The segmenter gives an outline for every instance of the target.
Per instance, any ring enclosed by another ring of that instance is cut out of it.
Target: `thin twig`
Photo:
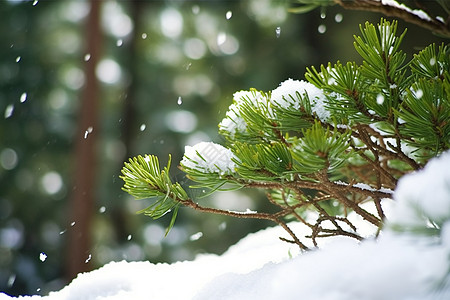
[[[298,246],[303,250],[307,250],[309,248],[301,242],[297,237],[293,231],[283,222],[279,219],[285,216],[288,212],[282,211],[274,214],[253,212],[248,213],[246,212],[238,212],[202,206],[194,202],[190,199],[187,200],[179,201],[184,205],[192,208],[198,211],[215,214],[230,216],[238,218],[247,218],[269,220],[279,225],[285,229],[293,239]]]
[[[372,214],[358,206],[358,204],[351,201],[340,191],[336,188],[336,184],[329,181],[326,171],[325,169],[323,172],[316,173],[323,185],[323,189],[324,189],[330,194],[346,206],[350,208],[356,213],[371,223],[378,227],[381,225],[381,220]]]

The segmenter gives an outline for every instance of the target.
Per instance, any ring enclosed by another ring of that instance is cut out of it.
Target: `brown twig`
[[[356,213],[366,220],[378,227],[381,226],[381,220],[372,214],[358,206],[358,204],[349,200],[345,194],[337,188],[335,183],[329,181],[326,170],[322,172],[317,173],[317,175],[323,185],[323,189],[338,200],[345,206],[350,208]]]
[[[384,176],[390,183],[396,186],[398,180],[390,174],[380,165],[379,156],[381,154],[387,154],[395,157],[395,153],[391,152],[377,144],[372,141],[370,136],[366,129],[367,126],[361,124],[357,124],[356,126],[358,130],[360,140],[364,143],[369,151],[375,156],[376,160],[371,159],[362,151],[360,151],[365,149],[359,149],[359,155],[367,161],[379,174]]]
[[[309,248],[301,242],[295,234],[281,219],[289,213],[285,211],[281,211],[277,213],[271,214],[267,213],[249,212],[238,212],[202,206],[194,202],[190,199],[186,200],[180,201],[179,202],[188,207],[190,207],[198,211],[203,212],[222,215],[235,217],[238,218],[244,218],[255,219],[268,220],[274,222],[282,227],[285,231],[289,233],[295,243],[303,250],[307,250]]]

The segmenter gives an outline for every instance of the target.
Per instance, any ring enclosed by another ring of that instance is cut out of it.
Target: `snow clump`
[[[387,6],[388,6],[403,10],[411,14],[413,14],[422,19],[428,21],[436,21],[431,18],[430,15],[423,10],[419,9],[412,9],[408,7],[404,4],[401,4],[394,0],[381,0],[382,5]]]
[[[271,101],[272,105],[287,109],[299,110],[301,102],[300,98],[309,97],[311,107],[311,111],[316,114],[321,121],[326,122],[330,117],[330,113],[326,110],[325,105],[327,100],[323,91],[312,84],[303,80],[299,81],[299,80],[288,79],[280,84],[276,89],[271,92]]]
[[[219,126],[219,130],[227,132],[232,138],[238,133],[242,134],[246,132],[248,125],[241,113],[241,111],[245,106],[249,106],[260,112],[270,115],[272,114],[267,98],[264,94],[254,89],[249,90],[251,91],[244,91],[244,90],[233,93],[233,104],[231,104],[225,118],[220,122]]]
[[[228,174],[233,173],[236,166],[233,160],[236,156],[230,150],[218,144],[211,142],[200,142],[193,146],[186,146],[184,156],[180,164],[184,168],[191,169],[206,173],[211,173]]]
[[[445,222],[450,224],[450,153],[448,150],[438,158],[434,158],[430,160],[423,170],[416,172],[412,175],[404,176],[399,182],[394,197],[397,202],[395,218],[391,218],[391,224],[409,230],[443,227]]]

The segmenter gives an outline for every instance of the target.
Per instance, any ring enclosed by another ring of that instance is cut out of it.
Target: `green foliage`
[[[405,53],[399,49],[402,40],[406,33],[406,29],[399,37],[396,36],[397,26],[396,20],[391,24],[386,21],[382,21],[377,28],[374,25],[367,22],[364,28],[360,25],[361,36],[355,36],[355,40],[354,45],[356,50],[364,60],[362,68],[362,73],[369,79],[374,81],[378,80],[385,85],[384,88],[389,88],[389,85],[398,82],[403,76],[401,69],[402,65],[406,57]]]
[[[144,157],[140,156],[130,159],[128,163],[126,161],[122,171],[122,176],[119,177],[124,180],[123,190],[127,192],[137,199],[154,198],[155,200],[153,204],[139,212],[149,216],[156,220],[173,210],[172,220],[167,231],[167,233],[174,224],[180,203],[179,201],[187,200],[189,197],[179,183],[172,183],[169,173],[171,162],[171,156],[169,156],[168,165],[162,170],[160,170],[158,157],[151,155],[145,155]]]
[[[294,2],[298,2],[299,6],[292,7],[288,10],[293,13],[306,13],[311,11],[317,8],[326,6],[333,5],[335,4],[333,0],[297,0]]]
[[[292,150],[296,165],[296,170],[300,173],[309,174],[313,174],[325,169],[328,172],[334,172],[338,170],[347,159],[351,156],[352,152],[350,151],[349,142],[348,143],[352,131],[347,131],[343,133],[338,133],[336,129],[330,132],[329,128],[324,128],[321,123],[317,122],[310,128],[302,131],[303,133],[303,137],[296,140],[296,142]]]
[[[349,124],[353,122],[362,122],[366,123],[370,121],[371,117],[364,102],[366,97],[360,92],[367,90],[367,84],[362,80],[360,68],[354,63],[348,62],[345,66],[338,62],[332,67],[330,62],[327,67],[322,65],[319,73],[314,66],[307,68],[307,72],[304,77],[312,83],[326,92],[328,96],[327,108],[331,111],[339,124]]]
[[[233,150],[237,157],[236,162],[237,166],[236,171],[237,175],[238,175],[246,180],[265,181],[276,180],[288,177],[288,176],[292,171],[292,156],[290,151],[285,145],[281,143],[249,145],[242,142],[238,142],[233,145]]]
[[[195,168],[192,168],[181,165],[180,169],[187,174],[185,176],[196,184],[188,187],[190,188],[201,189],[203,194],[199,194],[203,197],[207,196],[214,192],[219,191],[228,191],[240,189],[243,186],[238,183],[233,183],[229,181],[229,176],[223,175],[216,173],[206,173],[199,170]],[[206,190],[210,190],[207,194]]]
[[[435,44],[431,44],[417,54],[414,55],[414,59],[411,64],[411,68],[413,73],[419,78],[419,76],[431,79],[439,78],[443,80],[444,79],[443,75],[447,73],[450,68],[450,50],[448,45],[441,44],[436,53],[436,48]]]
[[[408,143],[418,149],[427,149],[431,151],[427,156],[435,156],[439,153],[450,147],[450,102],[448,101],[450,94],[444,90],[444,85],[442,81],[438,80],[431,80],[421,78],[410,87],[400,109],[396,114],[404,123],[399,126],[401,134],[410,139]]]
[[[219,133],[230,139],[235,139],[244,140],[248,143],[257,143],[267,139],[273,137],[272,129],[274,124],[271,118],[272,115],[269,103],[270,96],[263,92],[258,91],[255,89],[250,89],[250,91],[242,93],[237,92],[237,99],[234,99],[233,103],[229,110],[233,113],[228,114],[227,119],[231,122],[236,123],[236,118],[241,119],[246,125],[245,131],[241,128],[237,128],[230,132],[229,130],[221,128],[219,124]],[[235,123],[236,128],[240,126]]]
[[[186,153],[180,168],[200,187],[214,191],[249,187],[265,189],[269,200],[280,210],[274,214],[256,213],[246,215],[253,218],[268,219],[280,224],[293,219],[300,221],[311,229],[311,237],[316,244],[315,238],[336,235],[343,235],[361,239],[355,227],[346,216],[352,211],[377,227],[381,227],[384,215],[380,200],[390,197],[400,177],[409,171],[420,169],[429,158],[450,148],[449,51],[447,46],[442,45],[437,49],[431,44],[406,63],[406,54],[399,48],[407,30],[397,36],[397,23],[382,19],[377,26],[367,23],[360,27],[361,36],[355,36],[354,47],[364,60],[360,66],[354,62],[330,64],[307,68],[305,78],[310,82],[287,80],[271,93],[254,90],[237,92],[224,120],[219,124],[219,133],[225,137],[227,147],[210,145],[207,151],[199,147],[191,158]],[[157,196],[157,202],[145,211],[153,218],[161,217],[168,210],[184,204],[200,210],[242,217],[244,215],[213,209],[208,209],[192,203],[183,189],[178,184],[172,184],[168,175],[168,167],[160,172],[156,157],[134,158],[122,171],[126,191],[138,198]],[[369,201],[375,202],[377,214],[369,213],[360,205]],[[288,230],[293,242],[305,248],[296,235]],[[302,215],[306,212],[315,214],[315,221],[309,221]]]
[[[275,115],[277,116],[273,124],[276,124],[275,128],[279,130],[287,132],[292,131],[297,131],[303,128],[309,128],[313,122],[313,120],[310,100],[307,94],[303,96],[296,92],[295,95],[290,95],[290,99],[291,99],[299,104],[299,109],[293,109],[277,106],[272,107]]]
[[[405,54],[400,49],[400,44],[407,31],[396,37],[397,23],[383,20],[378,27],[368,23],[361,29],[362,37],[355,36],[355,48],[364,59],[363,63],[360,67],[353,63],[348,63],[344,66],[339,63],[326,67],[322,66],[319,73],[314,67],[308,68],[305,76],[308,80],[328,93],[328,108],[339,123],[344,124],[367,123],[382,121],[381,130],[393,133],[399,131],[403,142],[417,149],[421,149],[428,154],[428,158],[441,152],[449,147],[448,108],[448,80],[444,80],[450,71],[450,52],[447,45],[441,45],[437,52],[434,44],[430,45],[416,55],[409,63],[405,63]]]

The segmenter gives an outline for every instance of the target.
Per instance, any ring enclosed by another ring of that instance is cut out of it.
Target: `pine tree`
[[[317,245],[317,238],[341,235],[357,239],[363,239],[348,216],[351,211],[380,229],[384,222],[383,199],[390,199],[400,177],[407,173],[421,169],[429,159],[450,148],[450,48],[446,45],[429,45],[407,62],[405,53],[399,48],[406,31],[397,35],[397,23],[382,19],[378,25],[367,23],[360,27],[361,35],[354,37],[354,47],[363,59],[362,65],[351,62],[322,65],[318,70],[314,67],[307,68],[304,80],[287,79],[271,92],[253,90],[236,92],[225,118],[219,123],[219,133],[225,138],[224,146],[207,141],[187,148],[179,167],[195,185],[187,188],[172,180],[169,172],[171,161],[161,171],[158,158],[152,155],[137,156],[129,160],[122,169],[123,189],[137,199],[154,198],[153,205],[141,211],[155,220],[172,211],[172,218],[168,230],[173,226],[180,206],[187,206],[199,211],[226,215],[241,218],[254,218],[272,221],[286,229],[291,238],[285,240],[305,249],[304,238],[296,235],[287,224],[294,219],[309,227],[311,240]],[[268,200],[279,209],[274,213],[252,212],[237,212],[206,207],[193,201],[191,187],[212,192],[249,188],[264,190]],[[373,203],[375,209],[370,211],[365,203]]]

